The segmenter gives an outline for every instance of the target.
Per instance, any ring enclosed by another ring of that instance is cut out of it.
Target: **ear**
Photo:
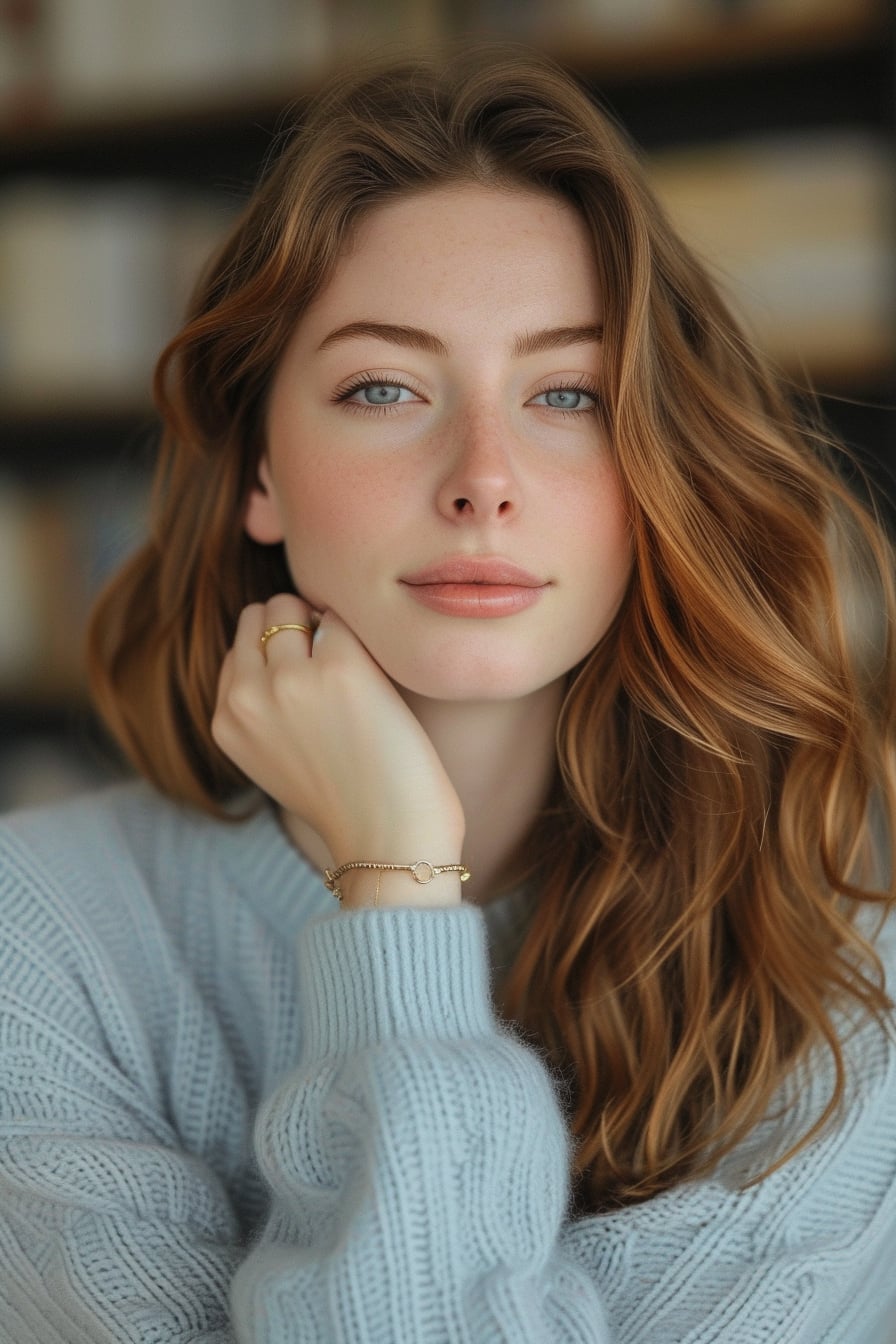
[[[244,517],[244,528],[248,535],[255,541],[262,544],[271,544],[283,541],[284,532],[266,455],[263,455],[259,463],[257,482],[249,494]]]

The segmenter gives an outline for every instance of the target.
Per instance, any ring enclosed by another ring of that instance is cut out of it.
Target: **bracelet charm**
[[[457,872],[462,883],[470,879],[471,873],[465,865],[459,863],[443,865],[437,865],[425,860],[419,860],[409,864],[383,863],[371,861],[349,861],[332,870],[324,869],[324,879],[325,885],[341,903],[342,893],[338,885],[339,879],[346,871],[364,869],[377,871],[377,882],[375,895],[374,908],[379,907],[380,875],[383,871],[408,871],[419,885],[427,885],[436,877],[444,873]]]

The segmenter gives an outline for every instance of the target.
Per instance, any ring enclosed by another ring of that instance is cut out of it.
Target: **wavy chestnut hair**
[[[580,1210],[608,1209],[646,1198],[709,1169],[762,1119],[784,1079],[819,1046],[836,1064],[830,1107],[791,1152],[813,1135],[843,1098],[846,1070],[838,1025],[857,1010],[882,1022],[891,1009],[863,910],[881,920],[893,901],[895,675],[893,558],[884,533],[827,462],[824,435],[793,409],[784,385],[751,347],[702,265],[677,236],[648,186],[636,153],[584,89],[552,62],[515,46],[483,42],[344,70],[313,102],[200,283],[185,326],[161,355],[154,385],[164,427],[149,539],[98,600],[88,637],[92,686],[101,714],[136,767],[167,795],[228,818],[247,782],[209,735],[219,669],[242,606],[294,588],[281,546],[258,546],[241,524],[264,444],[265,398],[284,346],[307,305],[328,281],[359,220],[377,204],[441,184],[472,183],[546,191],[573,205],[588,226],[605,303],[603,413],[630,514],[635,561],[631,585],[608,635],[571,676],[558,727],[556,786],[525,847],[541,893],[520,951],[497,994],[499,1011],[553,1066],[574,1140],[574,1187]],[[854,615],[859,591],[882,617],[869,631]]]

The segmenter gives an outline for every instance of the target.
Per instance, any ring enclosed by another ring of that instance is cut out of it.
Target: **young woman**
[[[0,1338],[19,1344],[342,1341],[773,1342],[883,1344],[896,1321],[896,1041],[893,1028],[894,614],[892,555],[883,536],[826,465],[820,436],[804,425],[651,195],[633,152],[579,87],[546,60],[489,45],[344,74],[318,99],[205,276],[186,326],[161,357],[156,386],[165,429],[151,537],[98,603],[89,647],[97,702],[145,781],[6,820],[0,869]],[[869,627],[855,618],[858,591],[883,618]]]

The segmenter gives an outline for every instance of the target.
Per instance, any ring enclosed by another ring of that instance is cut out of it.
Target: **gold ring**
[[[293,630],[309,634],[313,634],[312,628],[308,625],[293,623],[285,623],[272,625],[264,630],[260,637],[260,642],[263,653],[265,652],[268,640],[278,633],[285,630]]]

